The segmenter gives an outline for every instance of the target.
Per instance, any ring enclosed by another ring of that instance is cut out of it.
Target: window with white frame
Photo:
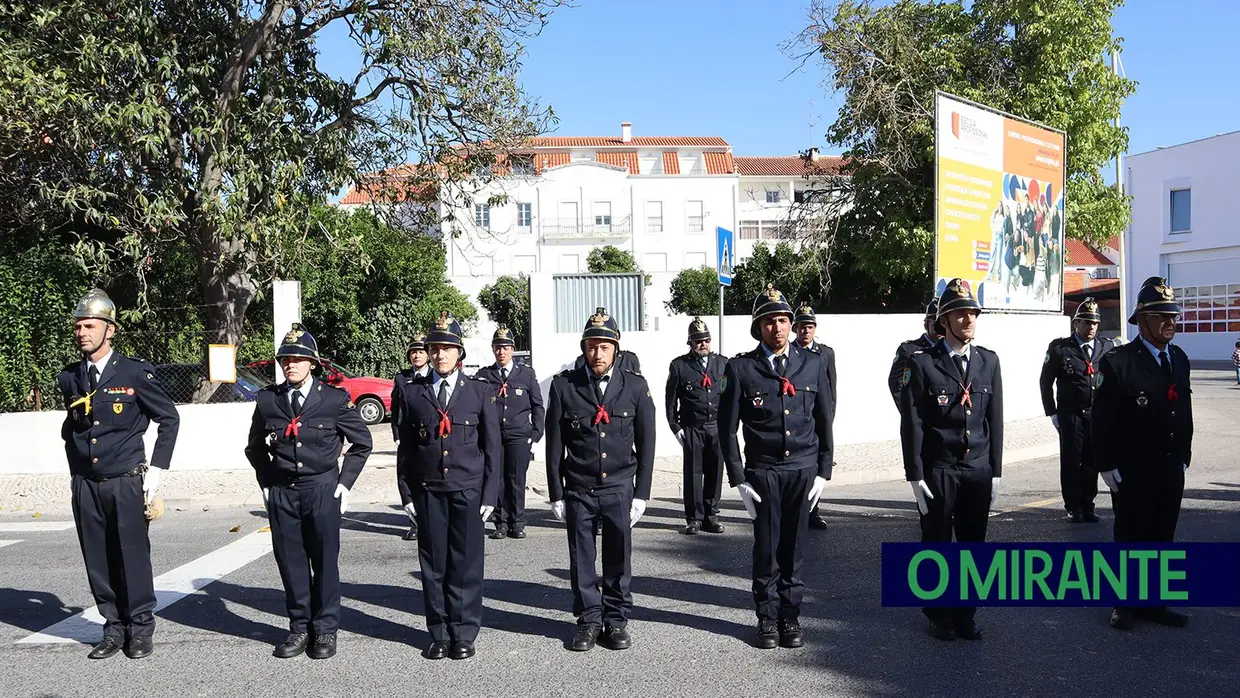
[[[517,223],[518,227],[527,229],[532,226],[532,204],[524,202],[517,202]]]
[[[611,206],[611,202],[594,202],[593,207],[594,219],[594,223],[596,230],[605,231],[610,231],[612,223]]]
[[[686,226],[687,232],[702,232],[704,229],[703,201],[688,201],[686,204]]]
[[[1170,233],[1182,233],[1191,231],[1191,189],[1185,188],[1172,190],[1170,194]]]
[[[765,191],[765,201],[769,204],[777,204],[781,202],[782,195],[782,191],[778,189],[771,190],[770,188]]]
[[[662,203],[657,201],[646,202],[646,228],[648,233],[659,233],[663,232],[663,214]]]
[[[534,168],[532,156],[524,155],[522,156],[512,156],[510,160],[512,176],[530,176],[534,175]]]
[[[487,204],[474,204],[475,224],[478,228],[489,230],[490,226],[490,206]]]

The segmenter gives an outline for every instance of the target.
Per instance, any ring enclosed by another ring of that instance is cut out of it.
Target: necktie
[[[953,356],[954,361],[962,380],[966,379],[966,371],[967,369],[963,355],[958,354]]]
[[[89,368],[89,379],[91,392],[97,389],[100,376],[100,372],[96,366],[92,364]]]
[[[775,357],[775,364],[776,372],[781,376],[786,376],[786,356],[781,355]]]
[[[292,394],[292,409],[295,415],[299,415],[302,407],[302,396],[300,390],[294,390]]]
[[[502,382],[507,382],[509,373],[507,368],[501,368],[501,378]]]
[[[1170,364],[1169,359],[1165,350],[1159,352],[1159,361],[1168,382],[1170,383],[1174,382],[1174,378]]]
[[[708,357],[701,357],[700,359],[700,363],[704,370],[708,367]]]
[[[447,379],[442,379],[439,386],[437,399],[442,409],[446,409],[449,401]]]
[[[600,403],[604,402],[604,397],[605,391],[609,377],[607,376],[602,376],[595,381],[596,393]]]

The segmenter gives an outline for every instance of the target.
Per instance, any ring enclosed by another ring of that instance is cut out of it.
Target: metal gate
[[[591,315],[600,307],[606,308],[608,314],[615,318],[622,332],[644,331],[644,280],[642,274],[627,273],[623,274],[575,274],[553,275],[555,311],[555,332],[560,333],[579,333]]]

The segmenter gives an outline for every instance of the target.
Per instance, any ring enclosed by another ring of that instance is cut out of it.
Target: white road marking
[[[0,548],[2,548],[22,542],[21,540],[0,540]]]
[[[62,531],[72,529],[76,524],[72,521],[58,521],[36,522],[18,522],[0,523],[0,533],[25,532]]]
[[[154,585],[157,600],[156,613],[228,574],[271,552],[271,534],[265,531],[253,533],[155,578]],[[20,640],[15,644],[58,644],[78,642],[93,643],[100,639],[103,619],[95,605],[77,615],[63,620],[39,632]]]

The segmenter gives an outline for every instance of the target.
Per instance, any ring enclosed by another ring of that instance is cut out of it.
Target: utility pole
[[[1127,275],[1125,267],[1126,251],[1126,236],[1127,226],[1120,229],[1118,236],[1118,256],[1117,273],[1120,305],[1119,314],[1119,336],[1126,342],[1128,337],[1126,320],[1127,316]],[[1123,153],[1116,152],[1116,190],[1122,201],[1125,194],[1123,171]],[[1118,49],[1113,49],[1111,53],[1112,68],[1115,75],[1119,76],[1121,71],[1118,53]],[[1115,128],[1121,127],[1118,113],[1115,120]]]

